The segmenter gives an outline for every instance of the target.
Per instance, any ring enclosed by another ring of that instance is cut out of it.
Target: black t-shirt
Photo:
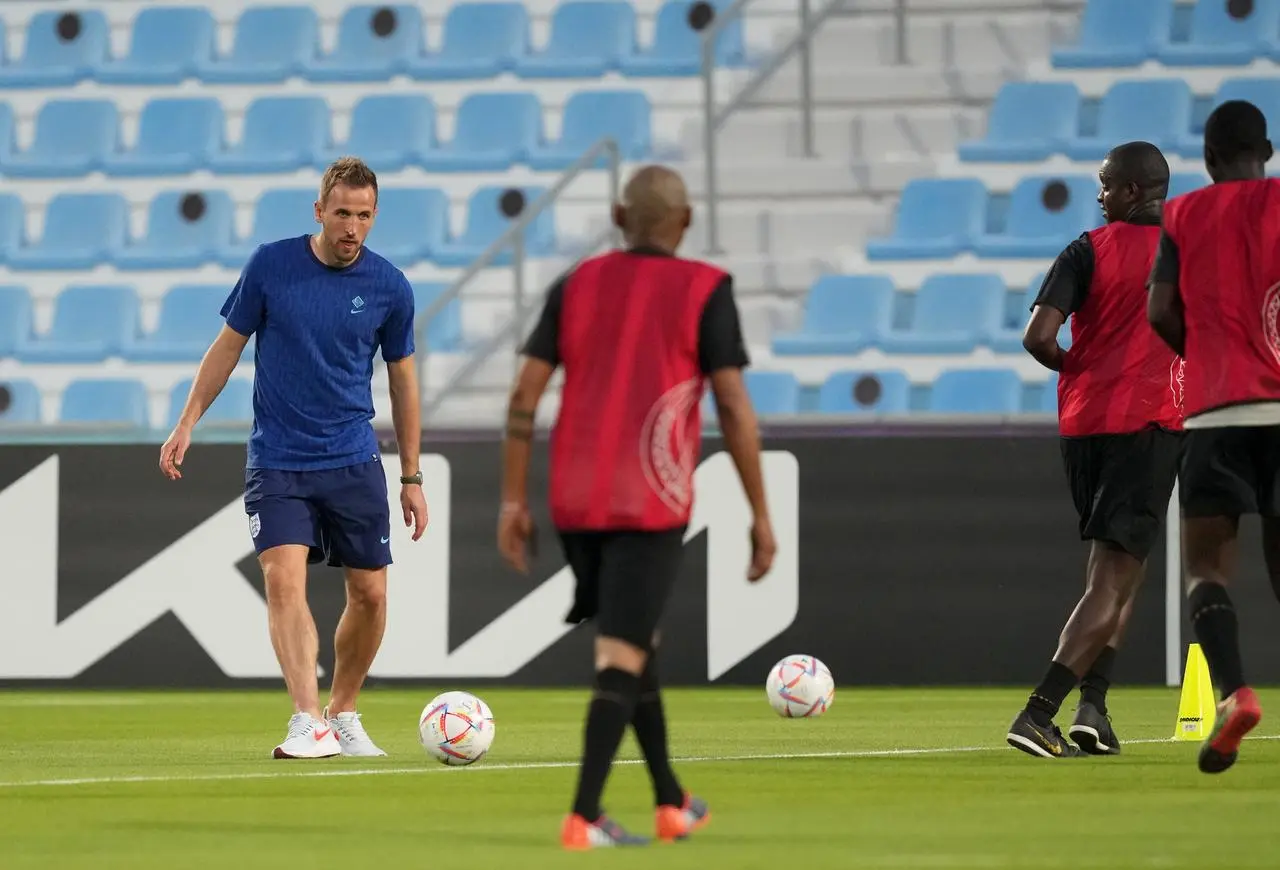
[[[706,375],[723,368],[743,368],[750,364],[733,291],[733,277],[726,275],[707,300],[700,319],[698,346],[701,370]],[[548,292],[539,320],[521,351],[525,355],[542,360],[554,366],[561,364],[558,349],[560,317],[567,275],[556,282]],[[636,250],[631,252],[652,256],[666,255],[645,250]]]
[[[1083,307],[1093,279],[1095,264],[1095,255],[1087,231],[1069,244],[1059,255],[1046,275],[1032,308],[1036,305],[1047,305],[1060,311],[1066,316],[1071,316]],[[1139,225],[1158,225],[1158,218],[1143,218],[1132,222]]]

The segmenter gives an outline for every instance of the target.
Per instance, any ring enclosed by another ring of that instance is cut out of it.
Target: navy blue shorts
[[[331,566],[373,570],[392,564],[390,548],[390,511],[384,467],[380,459],[342,468],[308,471],[289,471],[250,468],[246,472],[245,507],[256,554],[287,543],[311,547],[308,560],[311,564],[326,561]]]

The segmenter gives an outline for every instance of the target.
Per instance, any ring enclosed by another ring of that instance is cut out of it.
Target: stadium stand
[[[334,0],[301,6],[254,2],[83,2],[56,11],[22,0],[0,9],[8,51],[0,69],[0,174],[0,378],[12,396],[0,420],[28,423],[108,419],[163,430],[218,320],[217,309],[257,242],[310,230],[316,181],[327,162],[344,153],[362,154],[381,175],[380,218],[369,243],[407,270],[422,311],[603,135],[617,139],[624,166],[657,159],[680,167],[699,198],[705,189],[700,27],[713,20],[706,5],[684,0],[549,0],[359,5]],[[1054,382],[1020,349],[1020,332],[1041,275],[1061,246],[1099,222],[1095,163],[1119,139],[1148,138],[1170,154],[1176,194],[1205,184],[1199,137],[1207,113],[1222,100],[1247,96],[1280,126],[1280,0],[911,0],[898,58],[893,3],[876,0],[833,16],[813,37],[813,153],[806,153],[799,115],[800,67],[788,60],[718,134],[720,250],[705,254],[733,271],[755,369],[749,385],[762,414],[1041,414],[1053,411]],[[525,231],[518,295],[511,250],[497,257],[425,327],[426,384],[437,390],[515,310],[530,311],[542,291],[608,224],[604,158],[577,177]],[[795,29],[794,0],[759,0],[719,35],[713,91],[718,105],[726,103]],[[511,368],[510,340],[433,413],[432,424],[496,424]],[[246,419],[253,350],[249,349],[217,423]],[[686,254],[704,255],[708,225],[701,200]]]

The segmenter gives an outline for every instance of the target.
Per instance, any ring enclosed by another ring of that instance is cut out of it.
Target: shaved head
[[[687,189],[683,180],[677,172],[665,166],[651,165],[638,169],[627,182],[622,193],[622,201],[614,206],[614,222],[623,231],[629,246],[654,246],[674,252],[692,219]]]
[[[1161,199],[1167,195],[1170,173],[1166,158],[1156,146],[1147,142],[1137,141],[1120,145],[1109,152],[1104,161],[1104,171],[1108,171],[1113,180],[1121,185],[1134,184],[1143,190],[1158,194]]]
[[[1108,153],[1099,170],[1100,191],[1098,199],[1107,221],[1151,220],[1157,217],[1168,192],[1170,173],[1167,161],[1159,149],[1149,142],[1135,141],[1117,146]]]

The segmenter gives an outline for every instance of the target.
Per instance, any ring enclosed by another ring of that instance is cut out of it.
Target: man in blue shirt
[[[264,575],[271,637],[294,708],[285,740],[273,750],[274,758],[386,755],[369,738],[356,711],[356,699],[380,645],[385,627],[387,566],[391,563],[387,482],[373,429],[372,381],[374,357],[379,348],[388,369],[393,421],[399,448],[402,516],[416,542],[426,529],[427,513],[419,467],[420,405],[414,358],[414,303],[411,287],[401,271],[363,245],[377,211],[377,177],[362,161],[349,157],[338,160],[324,173],[314,213],[321,232],[260,245],[252,256],[221,312],[227,323],[203,359],[179,422],[160,452],[160,468],[171,479],[178,480],[194,426],[226,384],[250,337],[256,335],[253,428],[248,444],[245,502],[250,532]],[[317,680],[318,637],[306,596],[307,565],[325,560],[345,569],[347,604],[335,636],[335,665],[329,704],[321,711]]]

